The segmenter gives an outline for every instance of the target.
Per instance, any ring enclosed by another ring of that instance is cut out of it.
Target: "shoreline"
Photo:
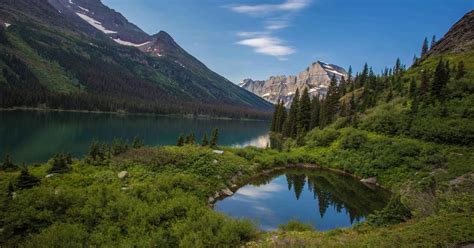
[[[331,168],[326,167],[315,164],[303,163],[297,164],[289,164],[285,166],[281,166],[261,171],[247,179],[240,179],[241,175],[238,174],[232,178],[230,180],[227,184],[228,187],[222,189],[218,191],[216,191],[214,195],[208,197],[208,207],[213,209],[216,202],[232,196],[241,188],[246,185],[251,181],[260,177],[264,176],[268,176],[273,173],[283,171],[289,169],[316,169],[328,171],[339,174],[352,177],[360,182],[370,188],[377,187],[383,190],[393,193],[392,191],[384,187],[379,184],[372,184],[361,182],[359,181],[364,178],[360,177],[342,170]],[[237,181],[242,180],[244,181]],[[232,192],[232,194],[229,193]]]
[[[98,114],[105,114],[121,116],[139,116],[162,117],[171,117],[192,119],[205,120],[219,120],[248,121],[269,122],[270,120],[261,119],[239,118],[223,117],[204,115],[199,115],[195,116],[191,114],[167,114],[145,113],[134,113],[122,112],[100,111],[79,110],[57,109],[36,108],[30,107],[14,107],[12,108],[0,108],[0,112],[19,111],[44,112],[58,112],[75,113]]]

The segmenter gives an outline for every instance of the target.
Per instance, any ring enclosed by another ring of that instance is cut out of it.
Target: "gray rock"
[[[129,175],[128,171],[120,171],[122,172],[118,173],[118,178],[122,180],[123,180],[129,176]]]
[[[342,68],[336,65],[329,64],[319,61],[317,61],[309,66],[307,69],[301,72],[296,76],[273,76],[265,81],[255,81],[251,79],[246,79],[241,82],[239,86],[273,103],[277,103],[281,99],[287,107],[291,102],[297,89],[301,92],[307,87],[311,96],[317,96],[318,94],[325,95],[333,75],[335,75],[337,80],[341,80],[342,77],[347,78],[347,72]]]
[[[215,198],[213,197],[209,197],[208,199],[208,203],[213,203],[215,200]]]
[[[377,178],[375,177],[371,177],[369,178],[365,178],[360,180],[360,182],[368,184],[377,184]]]
[[[220,162],[217,160],[213,160],[212,164],[215,165],[216,165]]]
[[[54,172],[53,174],[49,174],[44,177],[46,178],[50,178],[54,176],[55,176]]]
[[[229,188],[225,188],[227,189],[223,189],[221,192],[223,195],[230,196],[234,194]]]
[[[224,154],[224,151],[220,150],[213,150],[213,153],[221,155]]]

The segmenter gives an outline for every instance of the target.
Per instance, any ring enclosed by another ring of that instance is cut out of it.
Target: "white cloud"
[[[286,0],[285,2],[278,4],[270,4],[248,5],[239,5],[229,7],[235,12],[249,15],[256,16],[267,14],[274,12],[289,11],[297,11],[306,8],[311,2],[311,0]]]
[[[258,36],[251,38],[242,40],[237,42],[237,44],[247,46],[254,48],[255,52],[276,57],[284,60],[286,55],[287,56],[292,54],[296,51],[291,47],[286,45],[279,39],[274,37],[268,36]]]

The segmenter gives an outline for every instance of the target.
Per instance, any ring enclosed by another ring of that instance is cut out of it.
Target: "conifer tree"
[[[460,61],[458,64],[455,78],[457,79],[461,79],[466,73],[465,66],[463,61]]]
[[[21,172],[17,179],[16,188],[20,189],[26,189],[31,188],[37,185],[39,185],[40,181],[38,178],[30,174],[26,165],[23,165],[22,168]]]
[[[279,114],[277,120],[277,130],[275,130],[279,133],[282,133],[283,131],[283,127],[287,117],[287,111],[284,105],[284,103],[282,100],[279,107]]]
[[[351,98],[349,103],[350,107],[349,105],[349,111],[348,115],[350,116],[351,122],[351,123],[353,122],[353,118],[356,113],[357,107],[357,102],[356,104],[354,89],[351,94]]]
[[[334,74],[331,80],[325,100],[324,108],[325,114],[325,123],[323,124],[330,124],[334,119],[338,112],[339,108],[339,102],[340,96],[338,91],[337,82],[335,75]]]
[[[430,50],[434,48],[433,47],[436,45],[436,37],[434,34],[432,37],[430,48]]]
[[[297,127],[300,132],[304,133],[310,130],[311,114],[311,101],[308,90],[309,89],[305,88],[302,94],[299,104],[299,108],[297,116],[298,121],[297,125],[299,126]]]
[[[320,119],[320,99],[319,95],[317,96],[312,98],[311,107],[311,120],[310,129],[312,129],[319,125]]]
[[[185,138],[184,134],[180,134],[180,136],[178,138],[177,142],[177,146],[183,146],[185,143]]]
[[[399,75],[402,71],[402,67],[401,63],[400,58],[397,58],[393,71],[394,76],[395,75]]]
[[[187,136],[186,141],[185,143],[188,144],[194,145],[195,143],[195,134],[196,133],[192,132]]]
[[[6,171],[15,170],[17,169],[17,166],[12,162],[9,154],[6,154],[3,161],[2,165],[0,166],[0,170]]]
[[[55,155],[54,156],[51,162],[52,166],[51,167],[48,171],[48,173],[66,173],[70,171],[71,171],[72,159],[72,157],[70,153],[59,153]]]
[[[209,142],[207,133],[204,133],[201,143],[201,147],[202,146],[204,147],[209,145]]]
[[[449,80],[449,75],[447,71],[446,70],[446,65],[441,58],[437,65],[435,70],[433,82],[431,88],[431,94],[434,99],[442,100],[444,98],[443,93],[444,95],[444,90],[447,84],[448,78]]]
[[[299,107],[299,99],[300,97],[299,90],[297,89],[294,96],[292,103],[290,107],[290,112],[289,110],[288,116],[285,122],[284,127],[283,133],[284,137],[292,137],[292,138],[296,137],[297,133],[297,122]]]
[[[423,42],[421,53],[421,58],[425,57],[428,52],[429,48],[428,40],[426,37]]]
[[[409,97],[412,99],[414,99],[416,92],[417,94],[416,89],[416,79],[413,77],[410,83],[409,88]]]
[[[143,141],[140,137],[141,136],[136,135],[133,140],[132,142],[132,146],[135,150],[136,149],[140,148],[144,146],[144,142]]]
[[[273,132],[275,132],[277,128],[276,129],[277,124],[277,120],[279,113],[279,109],[280,101],[278,101],[278,103],[274,105],[274,109],[271,125],[270,131]]]
[[[214,148],[215,147],[218,145],[218,141],[219,137],[218,138],[219,132],[217,128],[215,128],[212,130],[211,137],[210,146]]]

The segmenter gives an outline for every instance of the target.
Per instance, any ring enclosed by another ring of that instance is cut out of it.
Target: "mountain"
[[[0,107],[7,108],[21,106],[49,108],[132,112],[166,114],[200,114],[233,117],[266,118],[272,110],[271,104],[257,96],[239,87],[211,70],[177,44],[169,34],[163,31],[153,35],[148,34],[127,20],[124,16],[102,4],[100,0],[5,0],[0,3],[0,20],[11,25],[2,24],[0,30]]]
[[[429,51],[428,56],[435,55],[449,54],[458,53],[468,52],[474,50],[474,10],[466,14],[455,24],[451,28],[440,41],[437,42],[433,48]]]
[[[327,91],[330,81],[334,75],[339,82],[343,77],[347,78],[348,74],[344,69],[336,65],[324,63],[326,62],[317,61],[311,65],[305,70],[301,72],[296,76],[273,76],[265,81],[255,81],[251,79],[245,79],[238,85],[241,87],[260,96],[270,102],[276,103],[281,99],[287,106],[291,102],[297,88],[301,91],[308,87],[311,96],[325,95]]]

